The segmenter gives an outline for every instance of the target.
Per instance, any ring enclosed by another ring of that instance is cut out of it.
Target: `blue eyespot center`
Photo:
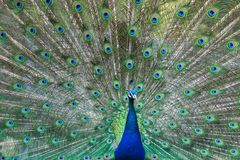
[[[21,2],[17,2],[16,4],[18,8],[22,8],[22,6],[23,6]]]
[[[36,33],[36,29],[35,28],[31,28],[30,31],[32,33]]]
[[[217,67],[216,66],[212,66],[211,69],[212,71],[216,71],[217,69]]]
[[[136,5],[137,4],[140,4],[141,2],[141,0],[135,0]]]
[[[213,10],[209,10],[208,13],[209,16],[212,17],[214,16],[215,12]]]
[[[62,120],[58,120],[58,122],[56,123],[62,124],[64,122]]]
[[[108,46],[106,49],[107,52],[110,52],[111,50],[110,46],[109,48]]]
[[[78,5],[77,3],[76,8],[79,12],[82,8],[83,7],[79,4]]]
[[[46,2],[49,6],[50,5],[52,4],[52,0],[46,0]]]
[[[104,18],[108,18],[109,17],[109,13],[108,12],[104,12],[103,16],[104,14]]]
[[[157,72],[155,75],[156,78],[159,78],[160,76],[159,72],[158,74]]]
[[[218,92],[214,89],[212,90],[211,91],[212,94],[216,94]]]
[[[152,18],[152,23],[157,23],[157,18],[155,17]]]
[[[46,51],[44,54],[45,57],[49,57],[49,55]]]
[[[126,66],[128,69],[132,69],[133,67],[133,63],[128,61],[126,65]]]
[[[99,93],[98,92],[94,92],[95,97],[96,96],[99,96]]]
[[[183,17],[184,16],[184,12],[180,10],[178,13],[179,18],[180,17]]]
[[[203,42],[205,41],[201,38],[202,39],[198,39],[198,43],[201,44],[205,43]]]
[[[86,38],[89,39],[91,38],[91,35],[90,34],[86,34]]]
[[[42,79],[42,83],[45,84],[46,82],[45,78],[43,81]]]
[[[178,64],[177,67],[178,70],[182,70],[182,64]]]
[[[145,51],[144,54],[145,56],[149,56],[150,52],[149,51]]]
[[[228,45],[229,48],[233,48],[234,46],[233,42],[229,42]]]
[[[186,90],[185,93],[186,94],[190,94],[190,90]]]
[[[130,32],[131,35],[134,35],[135,34],[135,30],[133,29],[131,29]]]
[[[166,52],[165,48],[164,50],[163,48],[161,51],[162,54],[165,54]]]
[[[61,33],[63,32],[63,28],[62,27],[58,27],[58,32]]]
[[[6,33],[5,32],[1,32],[0,36],[3,38],[6,38]]]
[[[18,57],[19,60],[23,60],[24,57],[21,55],[19,56]]]

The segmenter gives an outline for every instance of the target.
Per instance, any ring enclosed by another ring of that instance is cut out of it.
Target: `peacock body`
[[[2,160],[123,160],[140,160],[144,159],[155,160],[223,160],[240,159],[240,17],[240,0],[234,0],[0,0],[0,156]]]

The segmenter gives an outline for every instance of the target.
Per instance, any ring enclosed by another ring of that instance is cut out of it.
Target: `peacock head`
[[[137,99],[137,94],[136,90],[132,89],[131,88],[128,92],[130,93],[128,95],[129,99],[133,99],[133,100]]]

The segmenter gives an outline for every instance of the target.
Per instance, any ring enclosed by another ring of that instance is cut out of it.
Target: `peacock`
[[[240,0],[0,0],[0,160],[240,160]]]

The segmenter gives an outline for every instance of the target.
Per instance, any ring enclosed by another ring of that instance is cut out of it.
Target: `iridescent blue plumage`
[[[134,107],[134,100],[136,97],[136,91],[134,90],[130,90],[129,93],[129,109],[126,123],[124,132],[121,140],[118,147],[115,152],[115,159],[118,160],[143,160],[145,156],[145,153],[141,139],[141,138],[138,125],[136,113]]]

